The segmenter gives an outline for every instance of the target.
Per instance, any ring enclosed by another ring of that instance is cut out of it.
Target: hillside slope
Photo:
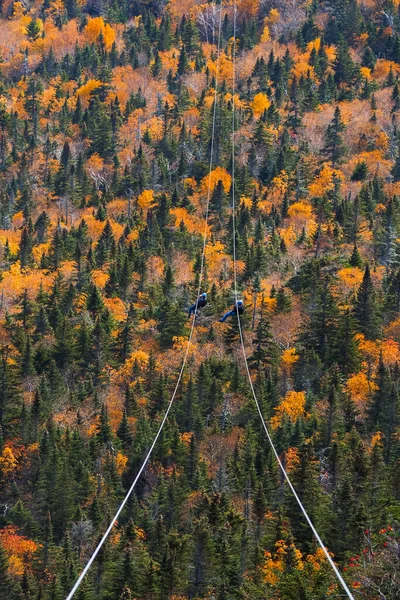
[[[235,106],[235,182],[237,262],[245,346],[255,390],[280,455],[313,522],[357,599],[398,598],[400,591],[400,136],[397,125],[400,108],[400,17],[398,0],[343,0],[300,2],[241,0],[219,4],[186,1],[42,0],[21,2],[0,0],[0,527],[0,600],[61,600],[66,597],[136,475],[163,417],[185,356],[191,324],[187,311],[201,289],[209,298],[196,320],[188,360],[171,414],[132,498],[77,595],[77,600],[251,599],[318,600],[343,594],[280,474],[257,414],[246,377],[236,319],[218,320],[233,306],[232,115]],[[204,230],[206,234],[203,277],[200,282]],[[210,221],[205,229],[207,197]]]

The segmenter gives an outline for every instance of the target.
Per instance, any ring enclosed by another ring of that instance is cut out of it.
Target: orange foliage
[[[283,540],[278,540],[275,544],[276,549],[273,556],[269,551],[265,552],[265,562],[262,568],[264,582],[270,585],[275,585],[278,583],[280,576],[285,570],[285,557],[290,551],[292,568],[296,568],[298,570],[303,570],[304,566],[301,553],[293,543],[289,543]]]
[[[229,193],[231,185],[231,176],[224,167],[218,166],[208,175],[203,178],[202,183],[203,192],[207,192],[209,186],[212,193],[215,188],[221,180],[225,193]]]
[[[356,339],[358,343],[358,347],[360,351],[365,358],[367,365],[376,365],[381,355],[384,363],[389,366],[393,366],[398,362],[400,362],[400,347],[398,342],[392,339],[389,339],[381,341],[379,340],[375,341],[367,340],[363,334],[357,334]]]
[[[86,162],[85,168],[87,172],[95,183],[96,187],[99,188],[101,184],[104,180],[104,161],[98,153],[94,153]]]
[[[76,92],[77,96],[79,96],[83,101],[85,106],[86,106],[90,99],[91,94],[102,85],[100,81],[99,80],[91,79],[85,84],[80,87]]]
[[[21,233],[18,231],[6,230],[0,229],[0,245],[3,246],[8,240],[9,249],[12,254],[16,254],[18,250]]]
[[[288,209],[288,217],[294,217],[298,218],[307,219],[311,218],[313,214],[312,206],[306,202],[300,201],[291,205]]]
[[[42,281],[44,289],[49,289],[52,282],[53,277],[41,271],[30,269],[21,270],[20,262],[18,261],[11,265],[8,271],[3,272],[3,278],[0,284],[0,293],[4,293],[4,297],[3,299],[5,306],[9,308],[9,304],[11,301],[15,302],[16,298],[20,296],[26,288],[30,297],[34,297],[37,293]]]
[[[307,59],[309,57],[303,55],[303,58],[297,62],[294,66],[292,70],[293,76],[294,74],[298,80],[302,76],[306,77],[310,76],[312,79],[316,79],[314,68],[308,64]]]
[[[361,67],[360,70],[360,74],[363,79],[370,80],[372,79],[371,70],[370,68],[366,67]]]
[[[0,540],[2,545],[9,557],[9,571],[11,575],[20,576],[24,573],[26,567],[31,563],[33,556],[37,551],[40,546],[35,542],[24,536],[18,534],[18,527],[8,526],[1,530],[0,531]]]
[[[221,271],[222,265],[224,261],[229,260],[228,256],[225,252],[225,248],[224,244],[219,241],[207,243],[205,250],[205,260],[207,268],[211,277],[218,277]]]
[[[363,279],[364,272],[360,269],[356,267],[351,267],[349,268],[344,268],[339,270],[337,274],[339,278],[347,288],[346,292],[347,291],[353,290],[357,289],[360,285]]]
[[[285,454],[285,467],[287,472],[289,473],[295,468],[299,465],[300,461],[298,448],[294,447],[289,447]]]
[[[312,184],[310,184],[308,188],[311,195],[317,197],[319,197],[334,189],[334,179],[344,180],[344,176],[342,172],[337,169],[333,169],[325,162],[322,169],[318,175],[314,180]]]
[[[306,397],[304,391],[298,392],[291,390],[286,395],[279,405],[275,409],[275,414],[271,419],[271,425],[273,429],[278,428],[286,416],[294,424],[300,417],[305,416],[305,407]]]
[[[149,358],[149,354],[143,350],[134,350],[119,371],[117,372],[116,377],[116,382],[121,385],[124,385],[132,382],[132,369],[136,362],[141,368],[145,368],[147,366]]]
[[[225,52],[220,52],[219,62],[209,59],[207,62],[207,66],[209,70],[211,76],[218,77],[220,81],[224,79],[231,83],[233,76],[233,65],[231,59],[226,56]]]
[[[296,350],[295,348],[289,348],[284,351],[281,358],[283,364],[290,366],[294,364],[299,360],[299,356],[297,355]]]
[[[270,35],[270,30],[268,26],[269,25],[264,25],[263,31],[261,35],[260,41],[261,43],[265,43],[269,41],[271,36]]]
[[[365,373],[361,372],[348,379],[345,388],[356,405],[361,405],[365,404],[370,395],[377,387],[373,382],[368,379]]]
[[[204,223],[201,221],[194,215],[189,214],[185,208],[178,207],[170,210],[171,215],[172,215],[176,218],[175,225],[178,227],[182,221],[189,233],[196,233],[202,235],[204,232]]]
[[[117,298],[103,298],[104,303],[106,307],[117,321],[124,321],[126,318],[126,307],[124,303],[120,298],[116,297]]]
[[[110,50],[115,39],[115,31],[109,24],[105,24],[102,17],[97,17],[89,20],[84,30],[84,34],[89,43],[93,43],[97,41],[101,35],[102,35],[106,49]]]
[[[138,200],[138,204],[140,208],[146,209],[150,208],[154,206],[154,194],[153,190],[145,190],[139,195]]]
[[[91,277],[94,284],[99,288],[104,288],[107,282],[109,277],[107,272],[105,272],[99,269],[98,269],[91,271]]]

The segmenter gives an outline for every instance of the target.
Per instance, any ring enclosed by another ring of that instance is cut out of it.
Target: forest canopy
[[[234,266],[244,307],[240,320],[251,381],[275,446],[303,504],[356,599],[398,598],[400,591],[400,169],[400,16],[398,0],[242,0],[217,2],[133,0],[0,0],[0,600],[64,600],[95,548],[142,465],[176,387],[175,401],[149,462],[116,525],[75,597],[79,600],[320,600],[344,594],[281,474],[255,406],[243,361],[235,306]],[[199,292],[208,294],[205,304],[196,306]],[[177,380],[186,355],[186,368]]]

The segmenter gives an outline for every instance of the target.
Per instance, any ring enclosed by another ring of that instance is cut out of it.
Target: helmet
[[[243,305],[243,301],[242,300],[238,300],[237,304],[240,306]]]
[[[207,298],[207,293],[203,293],[202,292],[201,297],[206,298]]]

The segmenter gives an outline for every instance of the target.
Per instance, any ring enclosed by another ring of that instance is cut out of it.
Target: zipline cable
[[[337,579],[350,600],[354,600],[354,597],[347,585],[329,553],[310,518],[293,485],[280,458],[265,421],[260,407],[251,377],[247,359],[239,311],[236,309],[241,348],[243,355],[247,376],[255,404],[269,443],[284,477],[301,511],[317,541],[334,572]],[[236,71],[236,15],[237,11],[236,0],[234,0],[233,7],[234,12],[233,35],[232,60],[233,70],[232,95],[232,204],[233,249],[233,265],[235,305],[237,308],[238,295],[236,253],[236,225],[235,214],[236,210],[235,193],[235,111]]]
[[[222,20],[222,3],[221,1],[219,15],[218,38],[217,46],[216,69],[213,113],[210,152],[209,173],[207,197],[206,202],[202,254],[197,296],[195,309],[187,345],[182,364],[173,393],[155,437],[145,458],[132,484],[107,529],[65,600],[72,600],[75,594],[112,530],[132,493],[149,460],[162,431],[174,402],[183,374],[188,358],[194,331],[199,299],[204,272],[205,258],[205,254],[207,239],[210,198],[211,196],[211,178],[213,163],[214,146],[216,123],[216,111],[218,95],[219,61],[220,55]]]

